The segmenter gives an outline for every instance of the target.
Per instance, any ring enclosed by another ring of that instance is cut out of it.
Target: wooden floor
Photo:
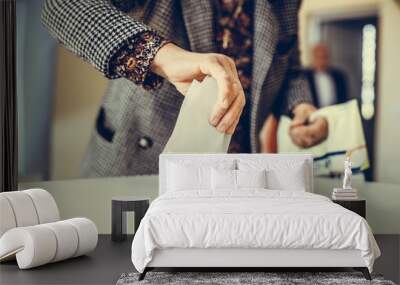
[[[100,235],[98,245],[95,251],[88,255],[28,270],[19,270],[15,262],[11,262],[0,264],[0,285],[19,284],[115,284],[121,274],[125,272],[133,272],[134,268],[131,262],[130,255],[130,250],[132,238],[120,243],[112,242],[109,235]],[[382,252],[382,257],[377,260],[375,264],[375,272],[383,274],[385,278],[393,281],[399,284],[400,266],[400,235],[377,235],[376,238]]]

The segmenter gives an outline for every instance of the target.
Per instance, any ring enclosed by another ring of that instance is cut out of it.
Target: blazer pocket
[[[286,54],[296,45],[297,41],[297,35],[290,35],[292,36],[287,36],[283,38],[281,38],[278,42],[276,49],[277,54],[282,55]]]
[[[112,142],[114,137],[115,131],[110,128],[106,125],[106,115],[104,107],[101,107],[96,121],[96,130],[100,137],[101,137],[106,141],[111,143]]]

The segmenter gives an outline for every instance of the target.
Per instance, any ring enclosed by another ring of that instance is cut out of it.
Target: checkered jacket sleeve
[[[110,65],[110,60],[113,56],[124,44],[128,39],[147,31],[151,31],[151,28],[140,22],[135,20],[112,5],[109,0],[45,0],[42,12],[42,20],[45,25],[53,36],[59,40],[65,47],[90,63],[108,78],[113,79],[119,77],[112,69]]]
[[[288,87],[286,93],[287,101],[286,108],[287,108],[286,112],[290,113],[297,104],[304,103],[308,103],[312,104],[312,100],[311,93],[308,83],[302,71],[300,59],[300,55],[298,47],[296,43],[296,46],[292,52],[290,59],[290,66],[288,74]]]
[[[283,112],[289,115],[295,106],[301,103],[313,103],[308,82],[303,74],[300,58],[300,54],[298,36],[298,15],[302,0],[289,0],[287,1],[280,1],[279,4],[283,6],[281,18],[284,23],[282,28],[289,31],[287,33],[292,35],[290,39],[291,43],[289,45],[291,49],[289,57],[289,67],[286,79],[286,102]]]

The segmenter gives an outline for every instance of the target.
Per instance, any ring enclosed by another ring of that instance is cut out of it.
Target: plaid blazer
[[[158,156],[162,151],[174,127],[183,98],[170,83],[164,82],[161,88],[155,90],[147,91],[124,78],[116,78],[109,70],[110,59],[126,39],[144,31],[152,30],[173,41],[183,48],[198,52],[215,52],[213,4],[211,0],[160,0],[156,1],[112,0],[46,0],[43,9],[42,18],[49,31],[67,48],[90,63],[107,77],[111,79],[99,113],[93,135],[83,162],[83,175],[88,176],[108,176],[150,174],[158,174]],[[250,102],[250,140],[253,153],[259,150],[258,134],[266,118],[278,101],[289,110],[300,102],[311,102],[308,86],[300,71],[297,38],[299,0],[255,0],[254,21],[254,37],[252,91]]]

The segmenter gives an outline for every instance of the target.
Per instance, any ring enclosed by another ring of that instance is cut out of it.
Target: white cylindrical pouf
[[[15,191],[11,192],[2,192],[3,197],[7,198],[13,210],[15,217],[17,227],[22,227],[35,225],[39,223],[38,216],[34,205],[32,200],[29,195],[21,191]]]
[[[42,189],[28,189],[30,190],[0,193],[0,261],[4,261],[16,258],[20,269],[26,269],[39,266],[47,263],[54,262],[85,254],[95,249],[98,239],[98,232],[96,226],[91,220],[84,218],[78,218],[62,221],[58,221],[60,217],[58,208],[51,194]]]
[[[90,220],[85,218],[72,218],[74,219],[65,220],[65,222],[69,223],[74,226],[78,233],[79,242],[77,250],[74,257],[85,254],[95,249],[98,239],[98,233],[97,228],[94,223]]]
[[[8,230],[16,227],[16,222],[13,210],[10,203],[7,198],[2,195],[4,193],[0,193],[0,237]]]
[[[51,262],[56,254],[57,244],[56,237],[53,231],[46,227],[39,225],[26,227],[16,228],[10,230],[4,234],[0,240],[0,252],[4,254],[7,250],[11,254],[16,253],[17,262],[20,269],[26,269],[39,266]]]
[[[73,257],[78,249],[78,244],[79,240],[77,231],[75,229],[71,224],[64,221],[57,221],[59,222],[50,223],[42,225],[42,226],[50,228],[56,236],[57,242],[57,247],[56,254],[51,262],[55,262]]]
[[[33,202],[36,209],[38,215],[39,223],[40,224],[55,222],[60,220],[60,216],[58,208],[56,203],[54,199],[50,193],[45,190],[41,189],[30,189],[22,191],[27,194],[31,197]]]
[[[26,269],[35,267],[49,263],[55,262],[82,255],[94,250],[97,244],[98,234],[97,229],[93,222],[84,218],[77,218],[68,220],[26,227],[19,227],[8,230],[0,239],[0,261],[14,259],[15,256],[20,269]]]

